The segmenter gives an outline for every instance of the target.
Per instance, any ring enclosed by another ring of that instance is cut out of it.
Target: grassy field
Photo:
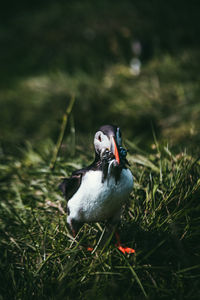
[[[189,52],[179,57],[165,56],[151,60],[148,64],[144,65],[140,76],[134,77],[126,64],[117,64],[106,70],[100,80],[83,73],[78,73],[71,77],[64,73],[48,74],[41,76],[22,79],[14,87],[1,91],[1,128],[0,177],[1,181],[0,222],[0,280],[1,284],[0,291],[1,299],[165,299],[198,299],[200,295],[199,285],[200,281],[200,238],[199,234],[200,222],[199,216],[200,208],[199,116],[200,106],[198,101],[199,87],[195,64],[188,64],[193,54]],[[92,254],[85,249],[87,245],[95,247],[104,229],[104,224],[85,225],[74,241],[66,226],[66,203],[58,189],[61,178],[69,175],[74,170],[89,164],[93,158],[93,135],[97,127],[111,121],[121,126],[124,137],[124,144],[129,150],[128,158],[135,181],[134,188],[130,198],[130,205],[125,208],[120,228],[123,243],[136,249],[136,255],[124,255],[116,249],[114,240],[110,241],[103,250],[98,248]],[[53,170],[50,168],[64,113],[73,92],[76,96],[73,112],[69,119],[63,142]]]
[[[160,1],[126,0],[122,2],[101,0],[81,1],[39,1],[37,7],[24,1],[12,5],[4,3],[8,11],[0,11],[2,26],[0,33],[1,48],[0,99],[0,300],[58,299],[105,300],[116,299],[137,300],[146,299],[193,300],[200,299],[200,143],[200,75],[198,63],[200,59],[198,38],[200,34],[198,1]],[[66,225],[66,203],[58,188],[59,182],[73,171],[91,163],[94,157],[93,136],[99,126],[112,123],[121,127],[131,169],[134,177],[134,185],[129,204],[125,207],[119,230],[123,244],[136,249],[136,255],[123,255],[115,246],[115,239],[111,236],[104,248],[96,247],[106,224],[84,225],[74,240]],[[69,118],[59,153],[55,152],[61,129],[63,117],[72,95],[75,95],[75,103]],[[131,66],[133,57],[139,59],[141,64],[140,72],[136,74]],[[141,44],[141,54],[133,54],[133,42]],[[96,249],[91,253],[86,250],[88,244]]]
[[[166,144],[161,145],[155,140],[149,154],[137,148],[132,141],[124,140],[129,150],[129,159],[135,182],[135,186],[130,198],[130,206],[125,208],[120,229],[122,240],[126,245],[134,247],[137,255],[124,255],[116,249],[112,240],[104,249],[97,248],[93,254],[86,250],[86,245],[95,246],[104,227],[104,224],[85,225],[74,241],[66,226],[65,202],[58,189],[58,185],[62,177],[69,175],[71,171],[80,167],[88,162],[85,158],[84,149],[78,148],[75,158],[64,159],[58,156],[54,171],[50,171],[49,164],[53,148],[53,144],[45,144],[42,149],[35,150],[29,145],[23,152],[20,159],[1,153],[0,167],[1,171],[0,233],[1,237],[0,242],[1,271],[0,276],[1,287],[0,291],[1,299],[153,299],[198,299],[200,295],[199,290],[200,247],[199,242],[199,224],[200,168],[199,161],[185,152],[177,153],[172,153]]]
[[[198,75],[191,79],[190,75],[195,73],[195,65],[186,65],[191,56],[191,52],[178,58],[167,56],[152,60],[144,66],[140,77],[133,77],[127,65],[119,64],[107,69],[100,81],[83,73],[79,73],[71,77],[63,73],[49,74],[33,78],[23,79],[11,89],[4,90],[1,95],[2,134],[1,139],[0,166],[1,173],[0,232],[1,299],[167,299],[199,299],[200,266],[199,219],[200,206],[199,201],[200,194],[199,129]],[[125,208],[120,228],[123,243],[136,249],[136,255],[124,255],[116,249],[114,240],[110,241],[103,250],[98,248],[92,254],[85,249],[87,245],[95,247],[104,229],[104,224],[85,225],[74,241],[66,226],[66,203],[58,189],[61,178],[69,175],[72,171],[88,164],[93,160],[93,137],[97,124],[109,123],[110,119],[121,126],[124,134],[124,144],[129,150],[128,158],[135,181],[134,188],[130,198],[130,205]],[[54,169],[50,167],[64,112],[72,93],[76,94],[75,104]],[[188,67],[187,72],[182,74],[182,68]],[[28,96],[29,102],[24,101]],[[52,103],[54,97],[57,101]]]

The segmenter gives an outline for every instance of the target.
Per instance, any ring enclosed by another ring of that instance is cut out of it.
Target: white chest
[[[75,195],[70,199],[68,203],[68,207],[70,212],[69,218],[72,218],[82,222],[96,222],[104,220],[109,218],[113,216],[120,210],[122,206],[126,201],[133,187],[133,178],[132,174],[129,169],[123,169],[121,173],[119,181],[116,183],[114,178],[112,177],[102,183],[102,171],[89,171],[83,176],[81,185]]]

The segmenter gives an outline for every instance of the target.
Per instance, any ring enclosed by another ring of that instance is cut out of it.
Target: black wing
[[[68,200],[76,193],[80,186],[82,180],[82,176],[84,176],[87,171],[92,170],[97,170],[101,169],[101,164],[99,160],[95,159],[95,161],[89,166],[73,172],[70,178],[64,178],[63,182],[59,185],[60,190],[62,191],[64,196],[65,196],[66,200]]]
[[[73,172],[70,178],[64,178],[63,182],[59,185],[60,190],[62,191],[64,196],[65,196],[66,200],[68,200],[76,193],[80,186],[82,180],[82,176],[87,172],[90,167],[87,167]]]
[[[71,174],[73,175],[69,178],[65,178],[61,184],[59,186],[60,190],[62,191],[64,196],[65,196],[66,200],[69,200],[77,191],[81,183],[82,174],[80,173],[76,174]]]

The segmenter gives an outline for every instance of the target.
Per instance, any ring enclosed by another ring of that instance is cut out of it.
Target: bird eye
[[[100,136],[99,134],[98,139],[101,143],[102,138],[101,140],[101,135]]]

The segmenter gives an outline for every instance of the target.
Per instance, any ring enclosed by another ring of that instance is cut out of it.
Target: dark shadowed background
[[[0,138],[2,151],[7,153],[15,152],[28,141],[35,145],[46,139],[56,140],[59,132],[62,116],[73,93],[76,99],[73,115],[67,130],[75,126],[77,142],[82,144],[88,134],[91,139],[97,127],[106,123],[118,123],[127,137],[143,147],[149,147],[153,139],[153,130],[159,138],[179,148],[199,143],[200,103],[199,66],[200,55],[199,51],[200,41],[199,1],[161,1],[157,0],[147,1],[104,1],[51,1],[36,1],[32,3],[24,1],[7,3],[1,11],[0,44]]]

